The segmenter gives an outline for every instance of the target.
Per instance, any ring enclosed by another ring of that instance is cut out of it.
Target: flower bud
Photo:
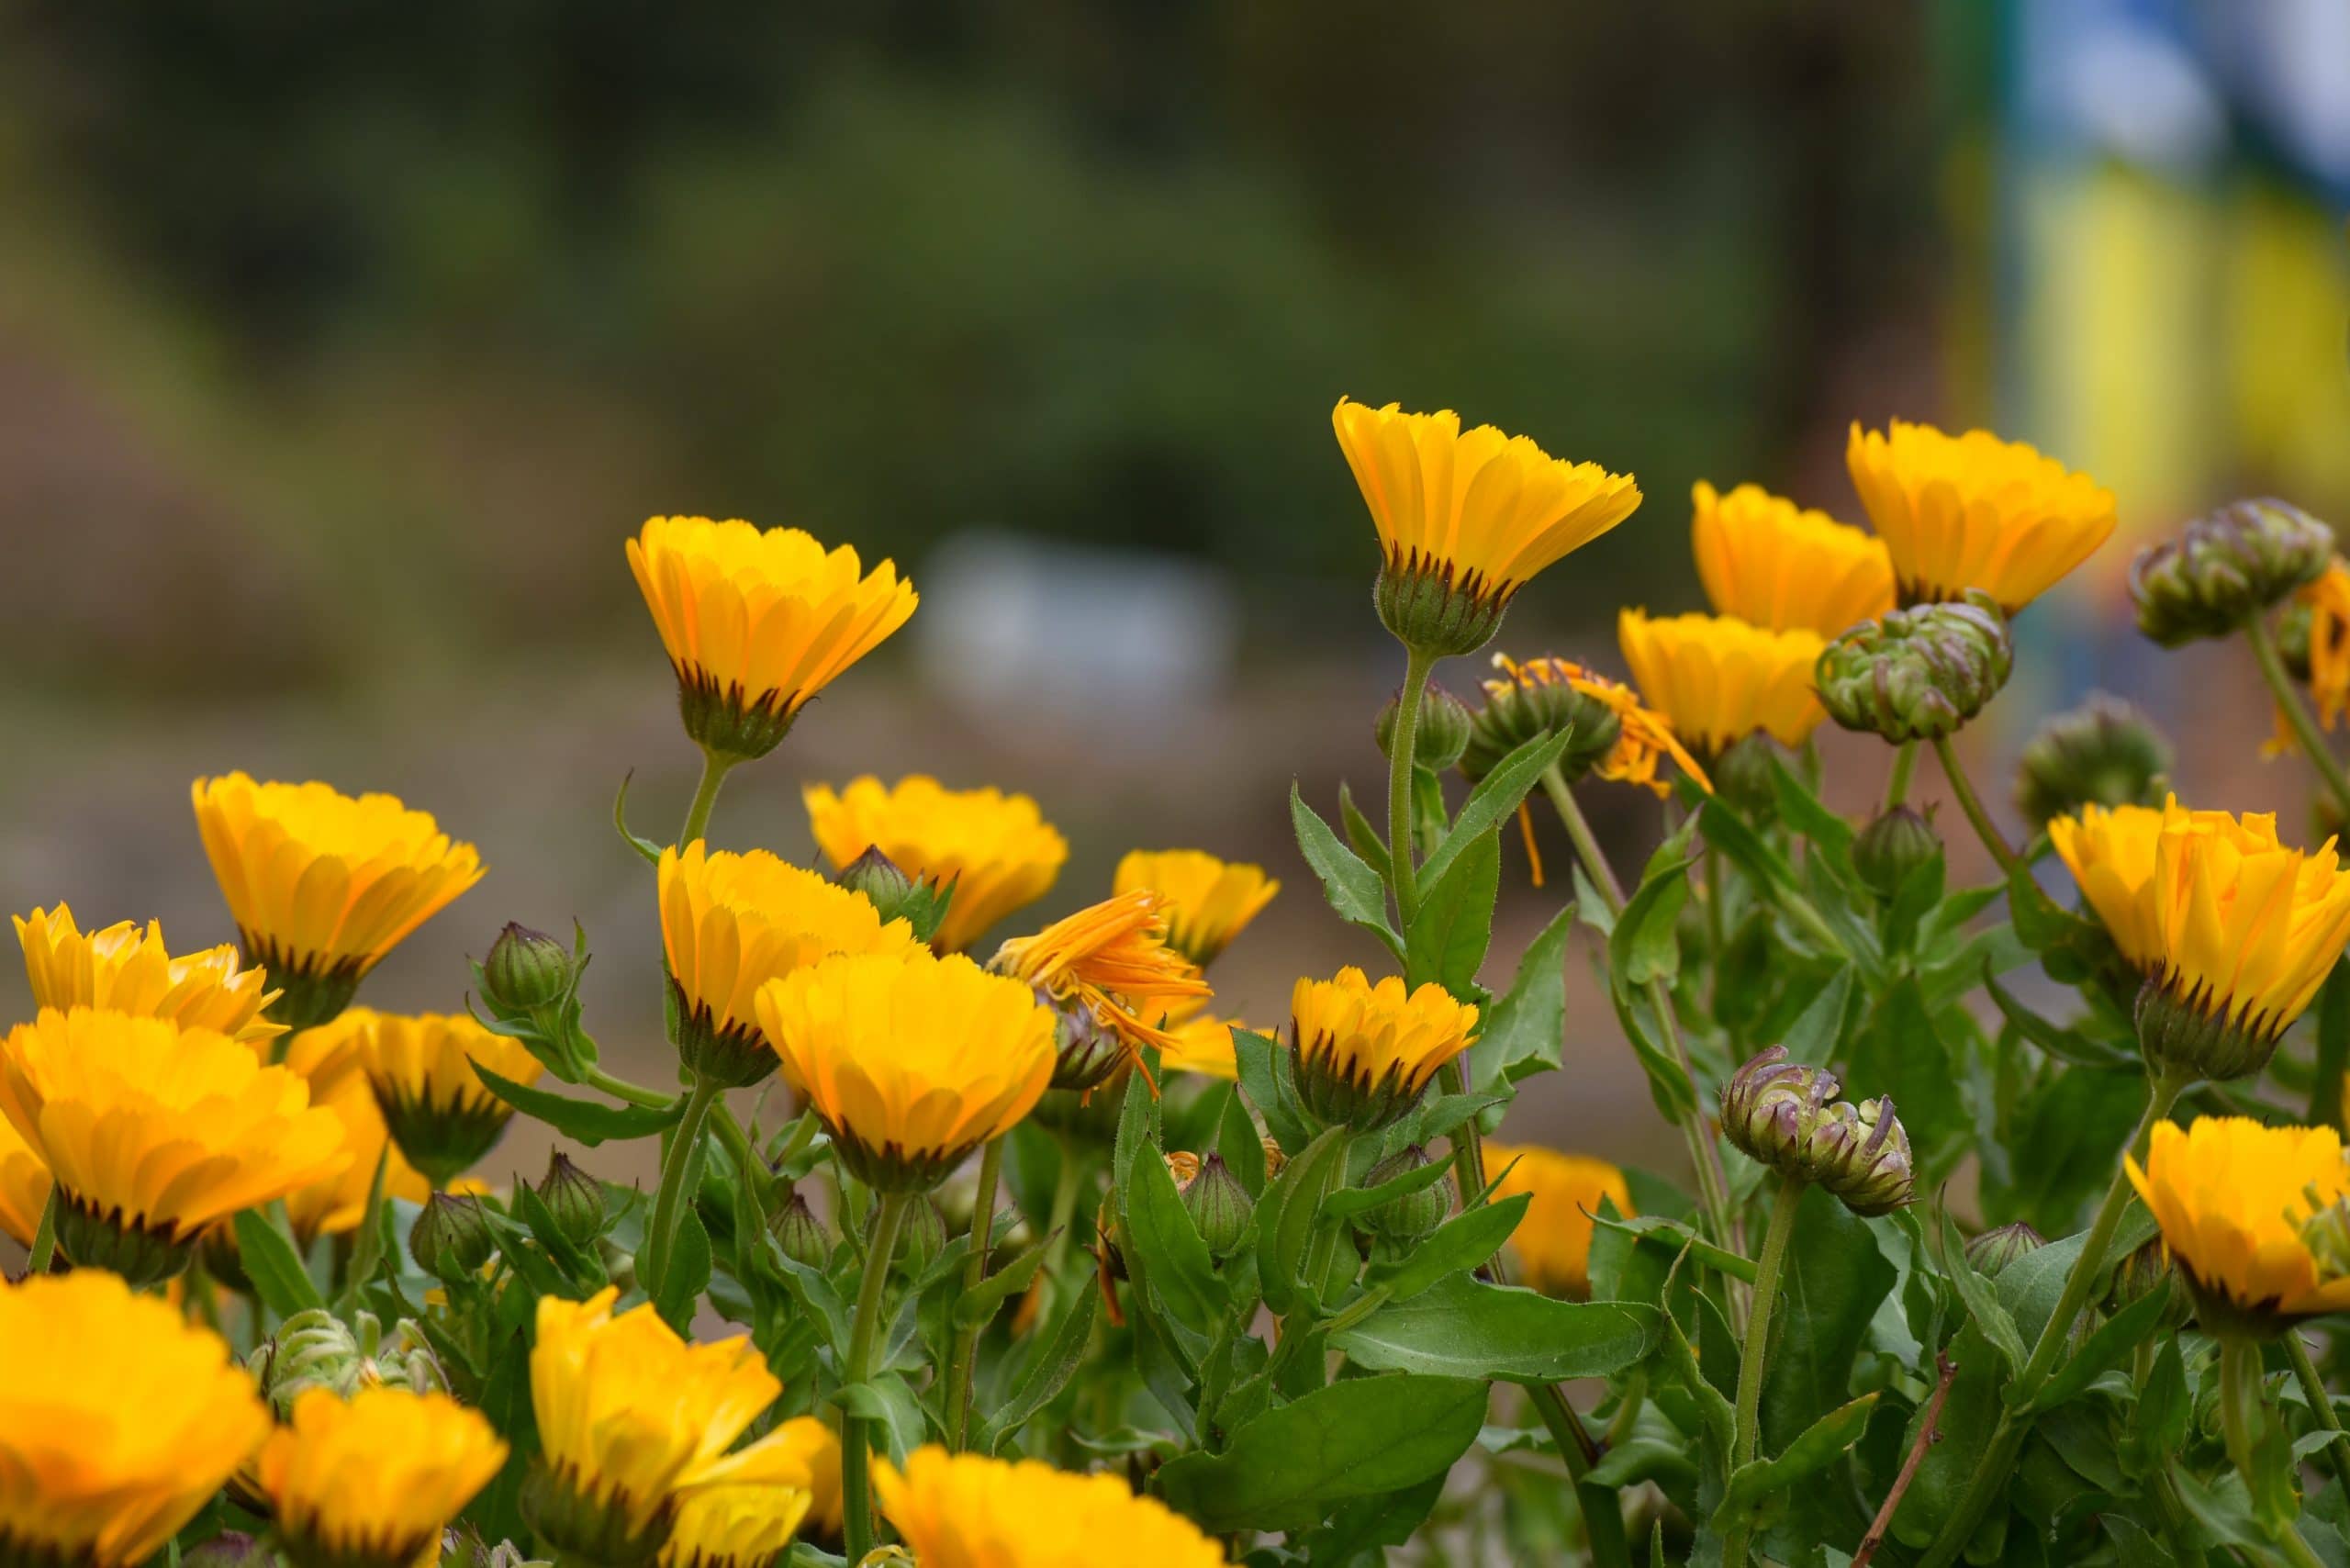
[[[1424,1239],[1442,1225],[1451,1210],[1455,1191],[1449,1176],[1429,1186],[1391,1201],[1360,1217],[1358,1225],[1389,1242],[1406,1245]],[[1362,1181],[1364,1188],[1373,1188],[1434,1163],[1424,1146],[1411,1143],[1373,1165]]]
[[[823,1269],[830,1261],[834,1244],[822,1223],[802,1194],[795,1189],[789,1192],[768,1223],[769,1232],[787,1259],[809,1269]]]
[[[1473,718],[1469,707],[1435,681],[1427,681],[1416,716],[1413,746],[1416,763],[1439,773],[1460,761],[1470,742]],[[1374,736],[1381,754],[1393,759],[1391,742],[1400,698],[1392,696],[1378,712],[1374,722]]]
[[[1851,1103],[1834,1098],[1841,1085],[1829,1070],[1790,1063],[1785,1047],[1773,1046],[1751,1059],[1724,1086],[1721,1100],[1723,1130],[1742,1152],[1781,1173],[1821,1185],[1862,1218],[1885,1215],[1908,1204],[1913,1198],[1914,1174],[1908,1140],[1888,1099]]]
[[[509,921],[479,966],[484,999],[500,1017],[517,1016],[558,1002],[571,991],[575,978],[572,952],[553,936]]]
[[[586,1246],[600,1235],[606,1215],[606,1201],[601,1183],[574,1164],[562,1151],[552,1151],[547,1172],[533,1191],[548,1210],[564,1238],[577,1246]]]
[[[2010,674],[2014,648],[2007,622],[1988,596],[1971,589],[1964,601],[1920,604],[1852,627],[1827,646],[1815,667],[1815,683],[1825,708],[1841,727],[1897,743],[1938,739],[1956,732],[1999,691]]]
[[[388,1342],[383,1341],[378,1321],[366,1311],[355,1314],[355,1329],[322,1308],[311,1308],[292,1315],[247,1358],[247,1366],[280,1419],[285,1419],[300,1394],[323,1387],[346,1399],[362,1387],[386,1385],[418,1393],[446,1392],[447,1378],[419,1327],[405,1319],[397,1325]]]
[[[2047,719],[2021,751],[2016,793],[2017,805],[2028,822],[2037,826],[2087,806],[2160,805],[2168,791],[2168,775],[2173,760],[2171,748],[2150,721],[2132,705],[2098,691],[2077,707]]]
[[[1926,817],[1905,805],[1879,814],[1854,840],[1851,850],[1854,869],[1863,886],[1882,901],[1891,902],[1911,872],[1942,859],[1943,844]]]
[[[953,890],[909,875],[877,846],[870,846],[836,874],[836,884],[865,895],[876,907],[884,924],[901,918],[907,920],[918,940],[929,942],[947,914]]]
[[[1758,730],[1730,745],[1711,766],[1711,778],[1716,794],[1730,806],[1750,818],[1766,822],[1775,808],[1774,764],[1791,754],[1767,733]]]
[[[2107,1316],[2115,1316],[2135,1305],[2151,1292],[2163,1292],[2166,1301],[2158,1319],[2164,1330],[2174,1331],[2183,1327],[2193,1307],[2181,1286],[2165,1244],[2158,1235],[2143,1244],[2118,1263],[2099,1307]]]
[[[2335,548],[2332,530],[2299,509],[2273,498],[2240,500],[2188,524],[2181,537],[2140,550],[2129,572],[2140,632],[2163,646],[2177,646],[2198,638],[2224,637],[2322,574]]]
[[[1980,1233],[1964,1243],[1964,1258],[1969,1266],[1986,1278],[1995,1279],[2015,1262],[2045,1246],[2046,1238],[2029,1224],[2017,1222]]]
[[[927,1195],[919,1195],[904,1205],[891,1268],[909,1278],[919,1277],[942,1252],[947,1240],[945,1217]],[[865,1232],[869,1247],[878,1215],[878,1203],[868,1219]]]
[[[496,1237],[478,1197],[442,1192],[431,1194],[415,1221],[409,1238],[409,1254],[421,1270],[445,1282],[476,1275],[496,1250]]]
[[[1047,1088],[1084,1094],[1100,1088],[1128,1058],[1126,1047],[1113,1029],[1104,1025],[1081,1000],[1058,1001],[1038,987],[1037,999],[1054,1013],[1057,1022],[1055,1070]]]
[[[1212,1256],[1219,1260],[1234,1253],[1247,1241],[1253,1229],[1254,1203],[1219,1155],[1212,1153],[1199,1166],[1195,1177],[1181,1189],[1184,1202],[1194,1226]]]
[[[2190,1076],[2220,1082],[2255,1076],[2266,1066],[2284,1030],[2272,1015],[2206,1006],[2194,996],[2181,996],[2157,974],[2149,976],[2140,989],[2133,1013],[2139,1044],[2146,1060],[2159,1068],[2183,1070]]]
[[[1552,682],[1495,679],[1485,683],[1485,703],[1473,713],[1467,744],[1459,762],[1461,773],[1472,783],[1480,780],[1513,751],[1529,740],[1572,730],[1572,736],[1557,765],[1569,784],[1578,781],[1611,752],[1621,733],[1621,718],[1602,701],[1562,680]]]

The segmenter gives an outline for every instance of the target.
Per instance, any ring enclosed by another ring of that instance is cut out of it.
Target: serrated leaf
[[[1399,960],[1404,955],[1403,942],[1387,920],[1385,884],[1375,870],[1344,844],[1330,828],[1304,801],[1294,780],[1291,799],[1292,818],[1301,852],[1320,880],[1331,907],[1343,918],[1377,935]]]
[[[1406,982],[1414,987],[1433,981],[1456,997],[1464,997],[1472,990],[1490,941],[1499,876],[1498,838],[1489,834],[1466,847],[1428,890],[1407,934],[1405,956]]]
[[[685,1101],[683,1095],[665,1107],[610,1104],[574,1098],[515,1082],[476,1061],[473,1068],[483,1084],[501,1101],[522,1113],[545,1123],[567,1137],[593,1148],[609,1139],[629,1140],[653,1136],[676,1124],[683,1114]]]
[[[1516,812],[1520,802],[1572,741],[1572,725],[1551,734],[1538,736],[1520,745],[1498,762],[1472,790],[1448,833],[1419,868],[1419,885],[1424,891],[1434,889],[1449,871],[1455,861],[1479,840],[1495,835],[1500,826]]]

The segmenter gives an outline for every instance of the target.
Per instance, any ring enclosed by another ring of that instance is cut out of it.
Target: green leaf
[[[1383,881],[1387,876],[1389,858],[1381,833],[1357,806],[1347,785],[1342,781],[1338,789],[1341,818],[1348,841],[1356,852]]]
[[[843,1385],[832,1396],[832,1402],[846,1413],[875,1424],[883,1435],[891,1464],[902,1467],[912,1450],[921,1446],[927,1435],[928,1422],[916,1397],[902,1377],[894,1372],[884,1372],[863,1383]]]
[[[1419,870],[1419,884],[1424,892],[1436,887],[1460,856],[1478,840],[1492,836],[1516,810],[1523,799],[1572,741],[1572,725],[1555,734],[1534,737],[1511,751],[1473,788],[1444,839],[1436,846]]]
[[[1841,883],[1849,886],[1852,882],[1851,848],[1856,832],[1845,818],[1824,805],[1814,791],[1780,760],[1774,757],[1772,764],[1774,801],[1779,816],[1811,846],[1816,857],[1827,864]]]
[[[1040,1238],[1005,1267],[983,1279],[979,1285],[957,1295],[953,1311],[953,1321],[957,1328],[966,1328],[989,1321],[1010,1297],[1024,1291],[1039,1271],[1050,1248],[1051,1237]]]
[[[1400,1492],[1445,1473],[1477,1438],[1488,1401],[1487,1385],[1481,1380],[1403,1374],[1345,1381],[1316,1390],[1239,1426],[1222,1453],[1193,1451],[1169,1462],[1157,1474],[1156,1488],[1168,1503],[1211,1532],[1311,1529],[1343,1502]]]
[[[1753,1461],[1739,1468],[1730,1476],[1723,1502],[1714,1519],[1716,1529],[1722,1529],[1738,1515],[1753,1511],[1758,1505],[1774,1496],[1792,1493],[1798,1484],[1828,1469],[1861,1439],[1879,1395],[1871,1392],[1822,1416],[1774,1458]]]
[[[1805,1193],[1783,1267],[1778,1327],[1764,1385],[1762,1433],[1765,1450],[1782,1451],[1818,1417],[1850,1400],[1853,1365],[1872,1317],[1897,1281],[1895,1270],[1883,1257],[1865,1222],[1856,1219],[1826,1190],[1815,1187]]]
[[[1275,1040],[1236,1025],[1232,1031],[1238,1081],[1248,1099],[1284,1152],[1294,1157],[1315,1136],[1304,1118],[1292,1079],[1292,1053]]]
[[[699,1297],[712,1277],[713,1253],[707,1229],[697,1211],[688,1204],[682,1206],[673,1249],[669,1256],[666,1277],[654,1297],[659,1315],[681,1334],[689,1334]]]
[[[1370,865],[1351,851],[1305,802],[1293,780],[1291,801],[1292,819],[1302,853],[1321,881],[1328,902],[1341,917],[1375,934],[1400,960],[1404,954],[1403,942],[1387,921],[1385,883]]]
[[[1287,1315],[1295,1306],[1302,1264],[1318,1218],[1319,1207],[1335,1181],[1343,1179],[1346,1129],[1335,1126],[1326,1130],[1290,1159],[1258,1205],[1256,1213],[1260,1287],[1267,1306],[1277,1314]]]
[[[1794,1062],[1823,1067],[1839,1055],[1847,1036],[1856,977],[1855,966],[1846,963],[1835,970],[1781,1039]]]
[[[1696,818],[1692,818],[1651,859],[1650,871],[1616,921],[1608,944],[1610,974],[1619,995],[1658,980],[1670,983],[1678,974],[1680,963],[1678,917],[1689,895],[1688,868],[1694,858],[1687,846]],[[1667,851],[1677,848],[1674,857],[1666,860]]]
[[[1986,967],[1980,978],[1985,988],[2005,1019],[2029,1042],[2057,1060],[2109,1070],[2139,1071],[2141,1066],[2133,1054],[2093,1038],[2079,1029],[2061,1026],[2034,1014],[2008,990]]]
[[[2034,1411],[2045,1411],[2078,1395],[2106,1372],[2121,1364],[2143,1341],[2157,1330],[2171,1304],[2176,1286],[2165,1274],[2163,1284],[2146,1292],[2120,1313],[2101,1323],[2060,1366],[2027,1407]]]
[[[1370,1188],[1347,1187],[1332,1193],[1323,1202],[1322,1214],[1329,1219],[1348,1219],[1381,1207],[1393,1201],[1433,1186],[1443,1181],[1450,1170],[1449,1160],[1435,1160]]]
[[[616,798],[613,810],[613,823],[620,835],[648,864],[657,867],[661,857],[661,846],[632,833],[627,825],[625,815],[626,801],[632,777],[632,769],[624,776]]]
[[[1429,1288],[1445,1276],[1475,1269],[1489,1260],[1511,1236],[1531,1200],[1531,1193],[1522,1193],[1454,1215],[1433,1234],[1399,1258],[1372,1265],[1366,1282],[1371,1288],[1384,1291],[1392,1302],[1403,1302]]]
[[[1657,1345],[1660,1313],[1642,1304],[1558,1301],[1523,1288],[1494,1286],[1461,1272],[1447,1277],[1406,1301],[1391,1302],[1356,1326],[1333,1336],[1331,1343],[1358,1365],[1375,1371],[1404,1371],[1528,1383],[1610,1375],[1639,1361]]]
[[[1563,1043],[1566,987],[1564,952],[1574,925],[1577,906],[1572,902],[1553,916],[1525,951],[1509,991],[1494,1005],[1470,1053],[1469,1077],[1472,1086],[1485,1091],[1540,1070],[1560,1068]]]
[[[1414,987],[1433,980],[1457,998],[1470,995],[1488,947],[1499,879],[1498,837],[1490,834],[1472,843],[1430,888],[1414,919],[1406,939],[1405,968],[1407,983]]]
[[[1129,1179],[1125,1206],[1125,1238],[1149,1281],[1178,1318],[1202,1333],[1211,1332],[1229,1303],[1229,1289],[1221,1279],[1163,1159],[1137,1159]]]
[[[682,1095],[666,1107],[608,1104],[578,1099],[514,1082],[476,1061],[473,1065],[479,1079],[498,1098],[520,1112],[549,1125],[566,1137],[593,1148],[609,1139],[629,1140],[654,1136],[675,1125],[682,1116],[685,1102]]]
[[[307,1271],[293,1240],[273,1216],[259,1209],[238,1210],[233,1222],[241,1264],[263,1304],[282,1318],[302,1311],[323,1308],[326,1304]]]
[[[2011,1373],[2021,1369],[2029,1356],[2011,1315],[1998,1298],[1989,1282],[1969,1262],[1954,1225],[1946,1210],[1941,1215],[1941,1267],[1956,1288],[1968,1313]]]
[[[1132,1169],[1144,1158],[1155,1160],[1162,1159],[1160,1135],[1161,1101],[1151,1083],[1155,1072],[1129,1074],[1113,1146],[1113,1190],[1122,1208],[1130,1184]],[[1064,1141],[1064,1158],[1069,1158],[1074,1147]],[[1147,1052],[1145,1065],[1156,1067]]]
[[[1252,1200],[1260,1196],[1266,1185],[1266,1155],[1262,1140],[1239,1093],[1228,1095],[1219,1115],[1215,1135],[1215,1149]]]
[[[1007,1399],[989,1420],[983,1439],[977,1446],[984,1452],[1001,1453],[1006,1441],[1060,1393],[1081,1363],[1091,1340],[1100,1300],[1099,1292],[1081,1287],[1042,1351]]]

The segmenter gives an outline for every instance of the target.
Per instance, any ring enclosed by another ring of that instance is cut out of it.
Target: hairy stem
[[[1760,1259],[1740,1365],[1731,1468],[1733,1472],[1755,1458],[1759,1441],[1759,1417],[1770,1333],[1785,1252],[1807,1182],[1800,1176],[1783,1176],[1775,1196]],[[1727,1538],[1723,1560],[1726,1568],[1746,1568],[1752,1531],[1750,1520],[1742,1518]]]
[[[1396,903],[1400,925],[1407,935],[1419,905],[1412,834],[1412,783],[1418,711],[1435,657],[1416,650],[1408,650],[1406,674],[1398,697],[1394,722],[1390,735],[1390,766],[1388,807],[1390,879]]]
[[[673,1256],[676,1235],[688,1195],[685,1191],[692,1161],[711,1111],[723,1090],[715,1080],[699,1078],[689,1093],[683,1115],[673,1130],[672,1140],[663,1160],[655,1200],[644,1239],[639,1282],[655,1299],[661,1298]]]
[[[2245,622],[2245,633],[2262,674],[2300,746],[2341,807],[2350,811],[2350,780],[2310,712],[2284,666],[2272,633],[2263,619],[2256,615]]]
[[[1590,1539],[1594,1562],[1600,1568],[1630,1568],[1631,1559],[1617,1494],[1608,1487],[1589,1484],[1587,1477],[1601,1454],[1579,1417],[1560,1389],[1550,1383],[1535,1383],[1527,1390],[1536,1412],[1550,1434],[1575,1486]]]
[[[963,1292],[967,1294],[977,1290],[986,1279],[1002,1160],[1002,1138],[990,1140],[983,1148],[970,1226],[971,1250],[964,1267]],[[978,1345],[986,1324],[976,1321],[957,1332],[946,1374],[945,1406],[947,1448],[959,1452],[965,1445]]]
[[[2283,1338],[2293,1368],[2313,1416],[2322,1428],[2332,1434],[2325,1450],[2331,1466],[2346,1493],[2350,1493],[2350,1440],[2334,1408],[2324,1382],[2298,1330],[2288,1329]]]
[[[1988,814],[1947,736],[1940,736],[1932,744],[1951,788],[1975,833],[2005,874],[2012,875],[2023,863]]]
[[[1888,778],[1881,811],[1889,812],[1902,806],[1906,801],[1914,772],[1918,751],[1918,743],[1913,739],[1898,745]]]
[[[737,760],[705,749],[702,771],[677,844],[680,849],[706,836],[707,829],[721,787]]]
[[[871,1378],[874,1347],[879,1329],[890,1260],[894,1255],[904,1212],[914,1194],[892,1192],[880,1195],[873,1238],[855,1310],[845,1377],[850,1385],[862,1385]],[[845,1557],[852,1563],[859,1562],[872,1547],[874,1531],[870,1490],[869,1420],[850,1414],[843,1418],[842,1482],[845,1519]]]

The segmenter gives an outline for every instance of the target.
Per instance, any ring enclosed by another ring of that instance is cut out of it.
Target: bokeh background
[[[1322,907],[1286,826],[1291,778],[1327,810],[1342,777],[1377,793],[1370,717],[1401,671],[1368,606],[1372,535],[1326,424],[1337,396],[1458,409],[1641,478],[1641,512],[1524,594],[1498,645],[1613,667],[1616,607],[1695,608],[1685,543],[1691,482],[1757,480],[1857,521],[1841,460],[1848,421],[1919,417],[2031,439],[2119,492],[2124,535],[2030,621],[2018,681],[1968,742],[1996,777],[2037,717],[2099,685],[2141,699],[2188,740],[2179,784],[2199,797],[2303,812],[2299,777],[2257,762],[2266,710],[2228,650],[2156,655],[2132,636],[2119,579],[2133,543],[2247,491],[2349,517],[2350,0],[2004,0],[1404,5],[1389,0],[639,6],[606,1],[114,6],[6,0],[0,71],[0,900],[15,911],[68,899],[85,924],[159,915],[176,947],[230,936],[190,822],[187,781],[226,768],[399,792],[482,846],[491,875],[369,981],[377,1006],[455,1010],[475,955],[506,919],[591,932],[590,1021],[610,1054],[651,1078],[662,1070],[651,882],[609,826],[624,776],[639,829],[661,835],[682,812],[695,766],[621,543],[650,513],[734,514],[896,558],[924,595],[914,622],[811,709],[782,752],[729,784],[715,838],[809,856],[801,782],[916,770],[1033,791],[1074,846],[1046,916],[1099,897],[1125,847],[1196,845],[1269,865],[1289,889],[1218,969],[1232,1010],[1270,1023],[1294,975],[1373,956]],[[1673,1149],[1578,954],[1567,1072],[1535,1083],[1511,1131],[1670,1168]],[[1646,794],[1593,786],[1587,804],[1628,869],[1659,826]],[[1552,908],[1513,848],[1491,980]],[[1880,787],[1883,750],[1827,739],[1853,805]],[[25,1012],[22,975],[0,965],[0,1015]],[[543,1157],[519,1137],[492,1168]]]

